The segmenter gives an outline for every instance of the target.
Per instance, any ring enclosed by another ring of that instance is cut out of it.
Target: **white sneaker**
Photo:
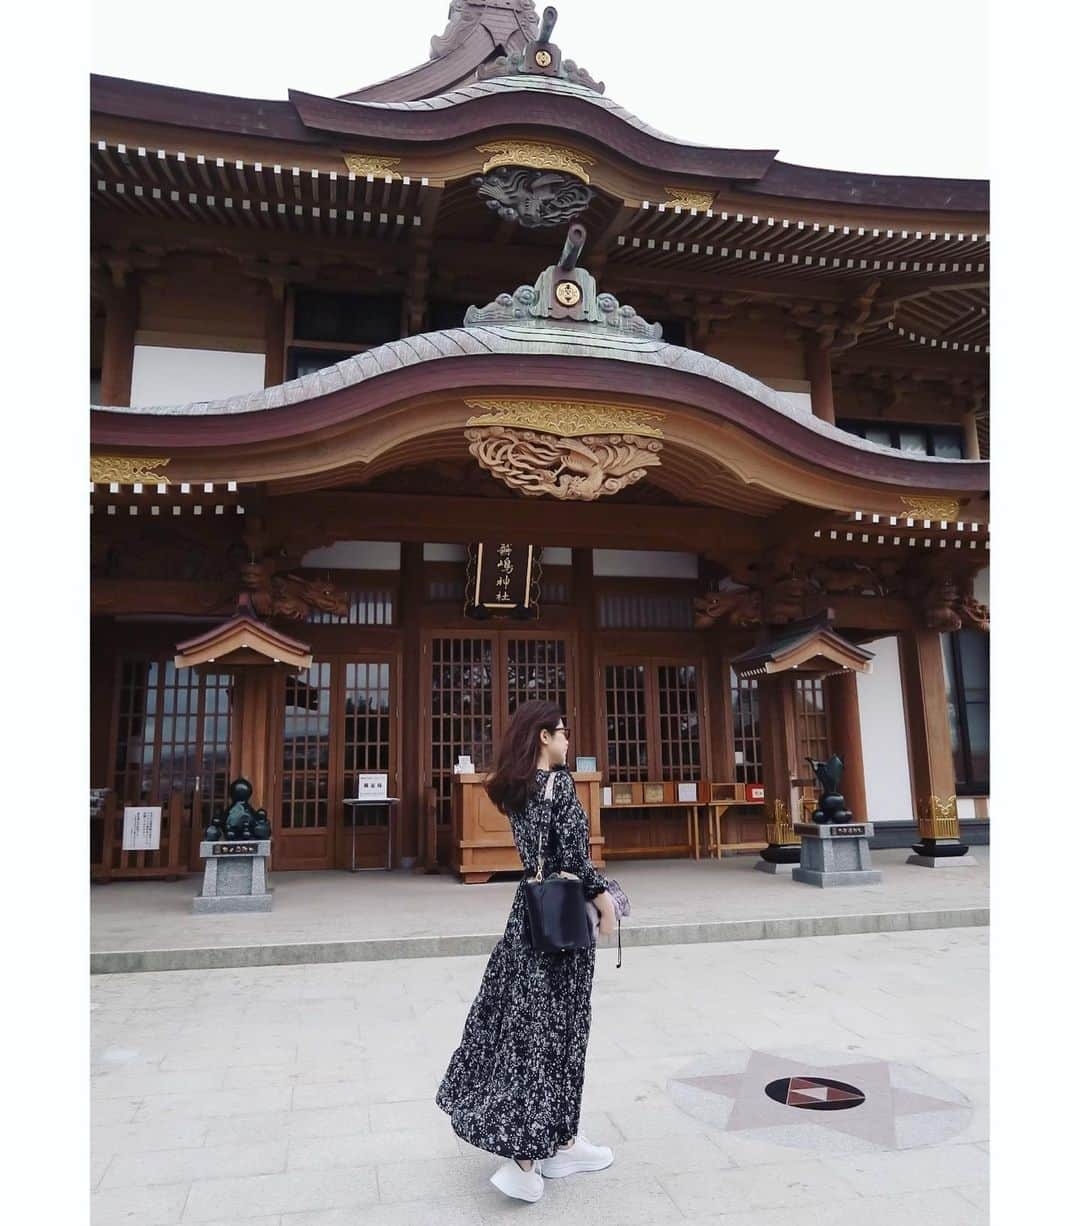
[[[609,1147],[593,1144],[579,1132],[573,1145],[568,1148],[558,1150],[555,1155],[543,1159],[541,1163],[542,1176],[549,1178],[561,1178],[575,1173],[600,1170],[610,1166],[613,1161],[613,1152]]]
[[[514,1159],[510,1157],[490,1176],[490,1182],[506,1195],[531,1202],[537,1201],[544,1195],[544,1189],[539,1160],[534,1159],[530,1170],[523,1170]]]

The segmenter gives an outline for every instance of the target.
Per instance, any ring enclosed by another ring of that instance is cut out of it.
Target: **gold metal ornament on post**
[[[955,794],[943,801],[935,795],[931,795],[923,807],[918,819],[918,831],[922,839],[959,839],[959,824],[957,798]]]

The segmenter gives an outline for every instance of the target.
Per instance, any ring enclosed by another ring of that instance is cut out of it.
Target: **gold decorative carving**
[[[904,513],[907,517],[926,520],[955,522],[959,517],[960,506],[958,500],[941,497],[910,497],[902,496],[900,500],[907,509]]]
[[[492,426],[521,427],[567,437],[603,434],[633,435],[663,438],[661,427],[665,414],[626,406],[587,402],[556,400],[507,400],[471,399],[465,401],[466,407],[480,411],[468,419],[466,426]]]
[[[168,484],[168,478],[158,470],[163,468],[170,462],[168,457],[141,457],[106,455],[92,455],[90,463],[90,481],[96,484],[115,484],[130,485],[138,483],[153,484]]]
[[[396,168],[400,166],[401,159],[369,154],[344,154],[344,160],[348,171],[358,175],[380,177],[400,177],[400,173]]]
[[[771,817],[766,824],[766,837],[768,842],[773,845],[795,844],[800,841],[794,831],[793,825],[787,808],[780,799],[775,799],[773,803],[773,809]]]
[[[959,824],[956,794],[943,801],[935,795],[930,795],[918,820],[918,828],[921,839],[959,839]]]
[[[668,197],[663,203],[665,207],[695,210],[703,212],[710,210],[713,205],[714,197],[712,193],[671,187],[664,187]]]
[[[485,174],[493,168],[507,165],[524,166],[542,170],[560,170],[580,178],[585,184],[590,182],[586,167],[594,164],[594,160],[568,148],[545,143],[525,141],[505,141],[477,146],[477,152],[489,155],[481,170]]]
[[[604,495],[613,494],[644,478],[647,467],[660,465],[659,452],[664,445],[656,438],[642,439],[629,434],[600,434],[571,437],[499,425],[489,425],[464,431],[471,453],[483,468],[512,488],[534,497],[548,495],[561,500],[594,501]]]

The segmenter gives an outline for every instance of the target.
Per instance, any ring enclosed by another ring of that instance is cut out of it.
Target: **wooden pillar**
[[[854,822],[866,822],[870,820],[868,813],[857,684],[857,674],[851,670],[825,678],[825,685],[831,740],[829,752],[838,752],[844,761],[841,790]]]
[[[280,278],[270,278],[264,284],[266,298],[264,387],[276,386],[285,381],[285,284]]]
[[[768,820],[772,820],[776,800],[780,801],[792,822],[801,821],[801,814],[793,804],[792,791],[792,779],[800,775],[797,760],[797,736],[795,712],[794,679],[788,672],[760,676],[758,689],[760,706],[763,782],[765,790],[765,813]]]
[[[572,594],[578,617],[576,680],[578,713],[574,739],[570,752],[571,763],[578,752],[584,756],[596,756],[602,772],[605,764],[600,761],[599,750],[603,742],[599,722],[602,714],[597,705],[595,632],[596,616],[592,549],[573,548],[572,553]]]
[[[918,627],[899,633],[899,652],[913,794],[917,817],[925,808],[931,795],[943,802],[955,794],[956,784],[946,700],[945,675],[940,633],[936,630]]]
[[[138,289],[134,273],[128,272],[118,283],[114,280],[104,298],[106,308],[101,373],[101,401],[104,406],[130,406],[135,336],[138,317]]]
[[[712,780],[728,782],[735,780],[734,755],[733,717],[730,677],[729,655],[724,643],[724,631],[713,629],[704,632],[708,685],[708,703],[711,723],[709,760]]]
[[[426,825],[422,782],[424,777],[423,755],[430,750],[431,729],[420,727],[421,660],[420,621],[424,595],[423,580],[423,543],[404,541],[401,545],[401,564],[399,594],[400,623],[402,636],[401,718],[402,722],[402,767],[400,773],[400,845],[394,855],[415,857],[428,870],[434,870],[436,858],[435,831]]]
[[[278,694],[282,684],[282,672],[271,664],[246,666],[238,669],[233,674],[230,758],[230,774],[232,778],[243,776],[251,782],[253,791],[252,800],[254,807],[267,809],[272,831],[280,829],[280,815],[276,810],[280,743],[283,734],[282,717]]]
[[[974,411],[968,411],[963,418],[964,440],[963,446],[964,458],[977,460],[981,458],[977,427],[976,415]]]
[[[807,377],[811,385],[811,407],[814,415],[831,424],[835,424],[835,415],[831,363],[831,351],[826,347],[821,347],[820,338],[815,335],[807,342],[805,350],[805,362]]]

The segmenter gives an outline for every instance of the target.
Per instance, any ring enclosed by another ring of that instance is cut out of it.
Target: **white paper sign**
[[[162,806],[146,807],[131,807],[125,806],[123,816],[122,850],[159,850]]]
[[[388,775],[384,773],[366,773],[358,775],[358,782],[357,799],[382,799],[388,796]]]
[[[692,802],[697,800],[698,790],[697,782],[679,782],[677,785],[677,799],[681,802]]]
[[[612,788],[609,786],[605,786],[601,788],[602,796],[602,804],[609,807],[612,803]]]

